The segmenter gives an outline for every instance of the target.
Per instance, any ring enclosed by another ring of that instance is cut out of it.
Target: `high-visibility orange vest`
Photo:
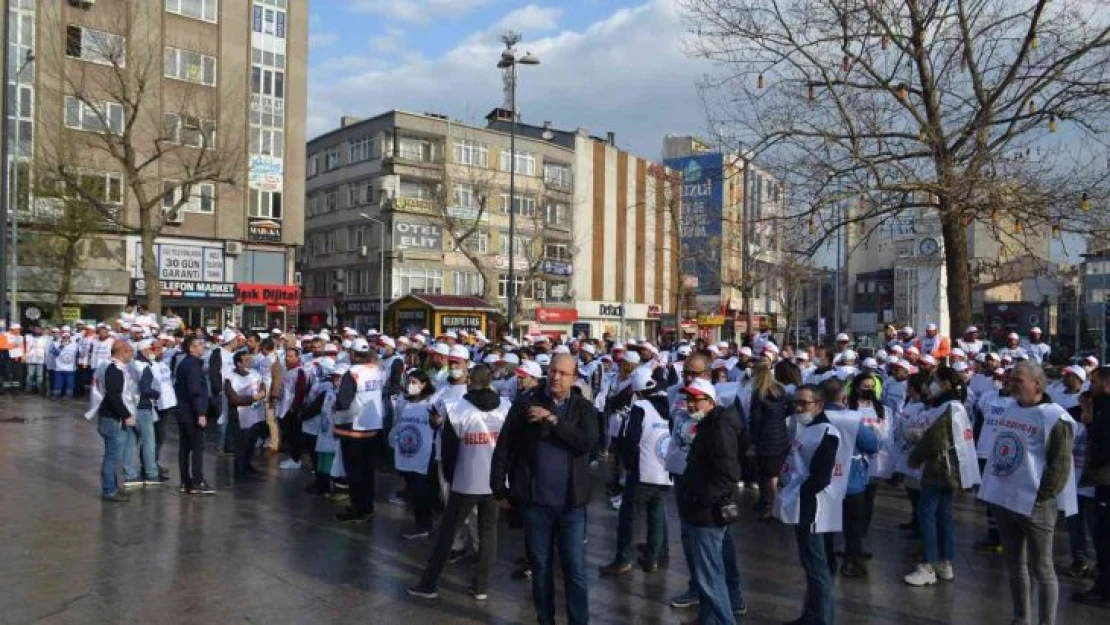
[[[6,332],[0,332],[0,351],[5,351],[9,349],[8,336]]]

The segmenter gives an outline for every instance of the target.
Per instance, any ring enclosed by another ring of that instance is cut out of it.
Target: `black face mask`
[[[858,393],[859,399],[867,401],[875,401],[875,389],[861,389]]]

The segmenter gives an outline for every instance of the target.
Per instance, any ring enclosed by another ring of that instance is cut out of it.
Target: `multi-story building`
[[[61,0],[54,2],[11,0],[6,17],[12,35],[4,58],[8,68],[8,127],[17,130],[5,138],[13,171],[9,186],[18,224],[19,263],[9,274],[16,284],[20,318],[112,318],[129,300],[143,302],[147,288],[160,288],[163,311],[170,307],[192,325],[214,325],[233,320],[245,327],[272,327],[288,323],[300,296],[294,283],[294,250],[303,236],[304,144],[308,3],[283,0]],[[161,283],[155,287],[144,280],[140,232],[153,236],[153,257]],[[79,203],[98,218],[82,219],[75,259],[63,260]],[[72,285],[60,302],[58,284]]]

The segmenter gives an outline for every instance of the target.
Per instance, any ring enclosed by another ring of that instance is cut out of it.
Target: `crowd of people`
[[[479,602],[488,598],[501,516],[525,535],[525,551],[512,575],[530,580],[539,623],[555,623],[555,550],[565,585],[566,619],[576,625],[590,620],[585,558],[587,510],[593,476],[603,474],[617,518],[615,554],[600,570],[602,578],[657,571],[669,561],[667,499],[674,499],[689,585],[669,601],[674,608],[698,608],[692,624],[733,624],[747,611],[731,527],[745,512],[743,490],[759,491],[754,511],[762,522],[792,524],[806,584],[799,625],[833,624],[832,577],[867,578],[870,531],[880,483],[904,490],[913,514],[900,527],[920,542],[920,561],[902,580],[917,588],[955,580],[953,498],[972,491],[983,504],[985,537],[974,548],[1004,556],[1013,600],[1013,623],[1054,624],[1059,592],[1051,552],[1058,516],[1066,526],[1073,559],[1068,575],[1095,580],[1076,600],[1110,609],[1110,369],[1091,359],[1065,369],[1051,385],[1042,366],[1048,349],[1009,346],[988,354],[972,327],[954,346],[931,325],[920,339],[908,328],[888,329],[883,350],[858,355],[848,335],[837,335],[834,348],[780,348],[767,331],[742,344],[681,341],[662,347],[647,341],[512,339],[490,340],[480,332],[417,332],[395,337],[346,329],[308,334],[241,332],[231,326],[215,333],[163,327],[130,311],[114,324],[45,331],[54,365],[54,393],[62,363],[61,394],[87,393],[104,449],[100,490],[105,503],[126,503],[132,489],[163,485],[170,477],[159,461],[167,421],[178,425],[180,493],[199,496],[215,494],[204,473],[204,440],[212,437],[240,480],[261,479],[254,460],[258,453],[286,454],[279,469],[312,471],[307,492],[349,502],[336,521],[365,524],[375,514],[375,471],[388,464],[399,478],[390,502],[408,504],[413,516],[406,540],[431,539],[427,566],[407,593],[434,601],[445,565],[468,558],[475,563],[469,594]],[[646,524],[646,544],[633,545],[638,518]]]

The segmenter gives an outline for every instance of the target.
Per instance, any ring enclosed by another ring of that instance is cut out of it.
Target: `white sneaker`
[[[919,564],[915,571],[904,577],[904,582],[909,585],[919,587],[929,585],[935,585],[937,582],[937,574],[929,564]]]
[[[279,469],[288,470],[296,470],[300,469],[300,463],[291,458],[283,461],[279,463]]]
[[[610,499],[612,509],[619,510],[621,506],[622,500],[622,496],[618,495]]]
[[[954,581],[954,573],[951,562],[940,562],[933,568],[938,579],[946,581]]]

